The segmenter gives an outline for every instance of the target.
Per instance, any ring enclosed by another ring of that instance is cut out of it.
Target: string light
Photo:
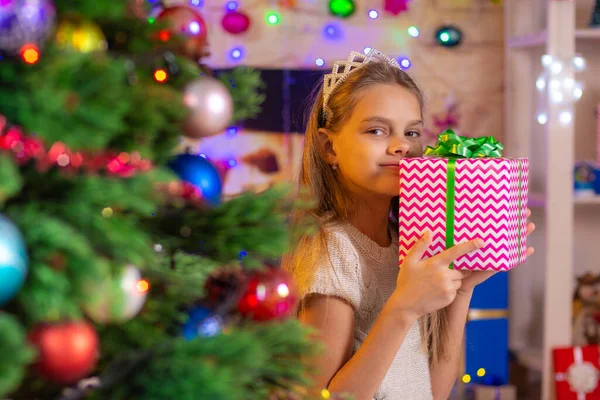
[[[559,120],[561,124],[566,125],[570,124],[572,121],[572,113],[569,111],[562,111],[559,115]]]
[[[238,132],[238,128],[234,126],[233,127],[229,127],[226,132],[226,134],[228,137],[232,137],[236,136]]]
[[[230,55],[233,60],[239,60],[242,58],[243,58],[244,53],[242,48],[238,47],[232,49]]]
[[[165,82],[168,78],[168,75],[166,71],[162,69],[159,69],[155,71],[154,76],[155,80],[160,83],[161,83]]]
[[[237,160],[233,159],[229,159],[231,160],[228,160],[228,165],[233,168],[234,167],[237,165]]]
[[[365,47],[363,50],[363,52],[365,55],[369,53],[372,49],[371,47]]]
[[[462,381],[465,383],[469,383],[471,380],[471,376],[469,374],[465,374],[464,376],[463,374]]]
[[[280,18],[278,14],[274,13],[269,13],[267,16],[267,22],[271,25],[275,25],[279,23],[280,22]]]
[[[112,217],[113,213],[113,211],[111,207],[107,207],[103,209],[101,213],[104,218],[108,218]]]
[[[477,372],[477,374],[479,377],[483,377],[486,373],[486,370],[483,368],[479,368]]]
[[[39,62],[40,54],[38,49],[35,45],[31,44],[25,44],[21,49],[21,56],[24,61],[28,64],[35,64],[38,60]]]
[[[377,11],[375,10],[370,10],[368,14],[369,16],[369,18],[373,19],[377,19],[379,15]]]
[[[419,29],[415,26],[412,26],[408,28],[408,33],[411,37],[416,38],[420,35],[420,33]]]
[[[399,59],[398,60],[398,61],[401,67],[405,70],[410,68],[412,64],[409,58],[407,57],[403,57]]]
[[[136,287],[137,291],[141,293],[145,293],[148,292],[150,286],[148,281],[144,279],[141,279],[143,280],[139,280],[136,284]]]
[[[548,121],[548,117],[546,113],[542,112],[537,115],[537,122],[541,125],[545,125]]]
[[[234,1],[229,1],[226,6],[227,10],[232,11],[236,10],[238,7],[238,3]]]
[[[323,59],[321,58],[317,58],[315,62],[315,63],[317,66],[322,67],[325,63]]]

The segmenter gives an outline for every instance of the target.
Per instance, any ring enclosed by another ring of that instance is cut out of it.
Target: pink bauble
[[[235,11],[231,11],[226,13],[222,19],[222,25],[224,29],[228,32],[232,34],[240,34],[245,32],[249,29],[250,23],[250,18],[245,14],[241,12]]]

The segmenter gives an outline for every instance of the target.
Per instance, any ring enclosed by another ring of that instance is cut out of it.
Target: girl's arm
[[[317,360],[313,389],[317,395],[324,387],[335,393],[347,393],[353,395],[356,400],[371,400],[379,387],[409,330],[417,318],[406,312],[397,312],[389,303],[385,305],[370,332],[356,353],[351,358],[354,336],[354,310],[344,301],[335,297],[318,295],[309,299],[300,315],[300,320],[316,328],[319,333],[318,339],[324,344],[324,351]]]
[[[459,291],[454,301],[448,306],[449,316],[449,335],[447,344],[448,348],[448,355],[447,359],[440,362],[436,365],[433,365],[430,370],[434,400],[444,400],[448,398],[452,390],[459,372],[460,359],[463,349],[462,349],[464,330],[467,318],[470,303],[472,295],[472,291],[464,292]]]

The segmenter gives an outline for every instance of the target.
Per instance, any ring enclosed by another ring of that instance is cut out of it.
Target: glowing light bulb
[[[542,56],[541,60],[542,64],[544,67],[548,67],[552,64],[553,60],[553,57],[550,55],[546,54]]]
[[[469,383],[471,380],[471,378],[469,374],[465,374],[464,376],[463,374],[462,381],[465,383]]]
[[[546,85],[546,81],[544,77],[539,77],[536,82],[536,86],[539,91],[541,91],[545,89]]]
[[[227,3],[227,6],[226,6],[229,11],[233,11],[237,9],[238,7],[238,3],[234,1],[231,1]]]
[[[363,52],[365,55],[369,53],[372,49],[371,47],[365,47],[363,50]]]
[[[412,26],[408,28],[408,33],[411,37],[416,38],[418,37],[420,33],[419,29],[415,26]]]
[[[284,298],[288,296],[290,292],[289,289],[289,287],[284,283],[282,283],[277,286],[277,293],[278,293],[280,297]]]
[[[581,71],[585,69],[586,65],[585,59],[584,58],[580,56],[576,56],[573,60],[573,63],[577,71]]]
[[[28,64],[34,64],[39,61],[40,55],[38,48],[35,45],[31,44],[27,44],[22,47],[20,53],[23,60]]]
[[[371,19],[377,19],[379,15],[377,11],[375,10],[370,10],[368,14]]]
[[[409,58],[405,57],[404,57],[399,60],[399,63],[403,70],[404,69],[408,69],[410,68],[412,64]]]
[[[483,377],[484,376],[486,372],[484,368],[479,368],[477,372],[477,374],[479,377]]]
[[[280,18],[278,14],[274,13],[270,13],[267,17],[267,22],[271,25],[275,25],[279,23],[280,22]]]
[[[154,77],[157,82],[162,83],[166,81],[168,77],[168,75],[166,71],[162,69],[158,69],[160,70],[156,70],[154,74]]]
[[[581,83],[577,83],[573,89],[573,97],[577,100],[578,100],[582,97],[583,93],[583,86]]]
[[[563,67],[562,63],[558,62],[553,62],[550,67],[551,72],[555,74],[559,74],[563,69]]]
[[[238,47],[232,49],[230,54],[232,59],[235,60],[240,60],[243,56],[244,53],[242,48]]]
[[[196,21],[192,21],[189,25],[189,29],[192,34],[195,35],[199,34],[200,32],[200,24]]]
[[[569,111],[562,111],[559,115],[559,120],[561,124],[566,125],[570,124],[572,121],[572,113]]]
[[[561,103],[563,100],[564,102],[564,95],[562,92],[558,91],[553,91],[551,95],[551,100],[555,103]]]
[[[315,62],[315,63],[317,66],[322,67],[325,63],[323,59],[321,58],[317,58]]]
[[[144,279],[140,280],[136,283],[136,288],[139,293],[144,293],[148,292],[150,286],[148,281]]]
[[[545,125],[548,121],[548,117],[546,113],[539,113],[537,116],[537,122],[541,125]]]

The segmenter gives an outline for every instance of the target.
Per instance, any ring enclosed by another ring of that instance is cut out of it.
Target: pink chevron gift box
[[[432,243],[424,257],[431,257],[456,244],[480,237],[487,243],[483,248],[458,258],[452,267],[458,270],[484,270],[507,271],[526,260],[526,219],[528,184],[528,158],[515,159],[496,157],[465,158],[436,156],[404,159],[400,164],[400,207],[399,211],[400,263],[415,242],[428,230],[432,233]]]

